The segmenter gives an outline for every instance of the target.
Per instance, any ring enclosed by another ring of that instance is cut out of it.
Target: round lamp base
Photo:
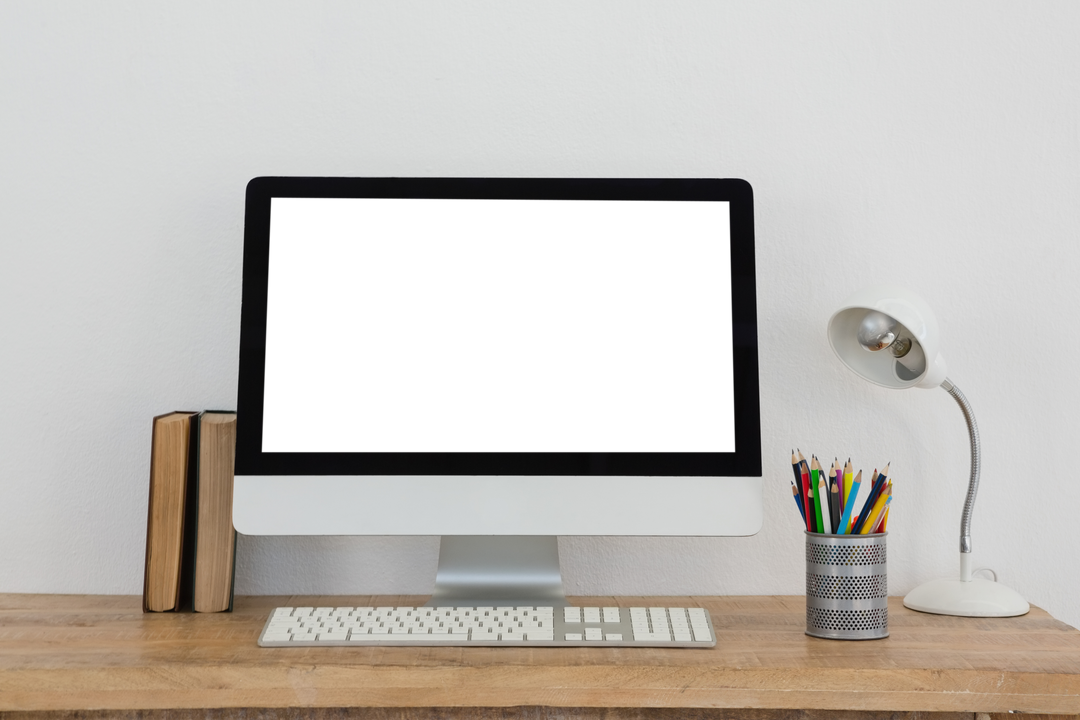
[[[903,600],[905,607],[922,612],[955,616],[978,617],[1010,617],[1026,614],[1031,606],[1015,591],[996,582],[974,577],[970,582],[943,579],[927,582],[913,589]]]

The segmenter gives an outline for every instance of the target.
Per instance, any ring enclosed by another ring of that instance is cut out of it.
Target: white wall
[[[1080,485],[1075,481],[1077,320],[1080,210],[1080,5],[1072,3],[369,2],[21,2],[0,6],[0,592],[138,593],[141,587],[151,415],[170,410],[235,404],[244,185],[256,175],[711,176],[748,178],[756,190],[764,461],[768,520],[754,539],[565,539],[562,545],[568,588],[576,593],[802,593],[801,537],[788,486],[790,447],[852,459],[867,471],[891,460],[897,496],[890,523],[890,591],[902,595],[920,581],[956,572],[959,517],[967,476],[967,436],[960,412],[945,392],[873,388],[840,366],[827,346],[824,323],[849,290],[876,278],[900,281],[920,290],[940,315],[951,375],[975,405],[985,446],[983,484],[974,519],[975,560],[1063,620],[1080,626]],[[434,538],[241,539],[237,590],[242,593],[331,592],[423,593],[431,588],[437,543]]]

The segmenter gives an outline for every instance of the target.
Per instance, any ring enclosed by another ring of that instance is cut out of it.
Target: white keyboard
[[[687,647],[705,648],[715,646],[715,636],[708,612],[701,608],[639,607],[627,608],[609,607],[280,607],[272,612],[257,643],[262,647],[361,646],[584,646]]]

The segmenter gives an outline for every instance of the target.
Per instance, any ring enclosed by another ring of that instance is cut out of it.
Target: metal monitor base
[[[426,606],[482,607],[491,606],[537,607],[541,606],[564,607],[569,605],[564,592],[559,563],[557,536],[442,536],[441,541],[438,568],[433,596]]]

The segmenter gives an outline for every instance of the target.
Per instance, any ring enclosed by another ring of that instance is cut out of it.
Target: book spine
[[[150,612],[149,603],[150,566],[151,554],[151,537],[154,495],[154,474],[156,458],[154,450],[156,446],[158,427],[158,418],[164,416],[157,416],[152,421],[151,447],[149,489],[147,511],[147,528],[144,570],[143,605],[143,613]]]
[[[192,610],[198,612],[231,612],[233,607],[235,580],[236,554],[236,532],[232,529],[230,501],[226,520],[231,538],[231,553],[229,566],[224,572],[228,573],[228,602],[226,607],[220,609],[216,604],[206,608],[204,599],[204,608],[198,610],[195,599],[197,590],[196,584],[208,580],[204,571],[201,575],[198,571],[199,553],[203,553],[202,562],[211,561],[218,548],[199,546],[196,538],[193,556],[193,580],[190,595]],[[198,515],[203,501],[205,472],[213,472],[215,468],[204,468],[201,464],[203,453],[202,443],[204,440],[212,444],[219,441],[219,437],[212,430],[207,440],[202,432],[201,423],[206,415],[236,415],[234,410],[206,410],[200,414],[199,421],[200,425],[199,442],[194,455],[195,459],[197,480],[193,504],[194,510],[194,519],[191,525],[193,535],[198,536],[201,522]],[[229,458],[227,464],[228,468],[229,498],[231,498],[232,473],[235,455],[235,444],[228,449]],[[209,493],[209,500],[214,501],[214,493]]]

